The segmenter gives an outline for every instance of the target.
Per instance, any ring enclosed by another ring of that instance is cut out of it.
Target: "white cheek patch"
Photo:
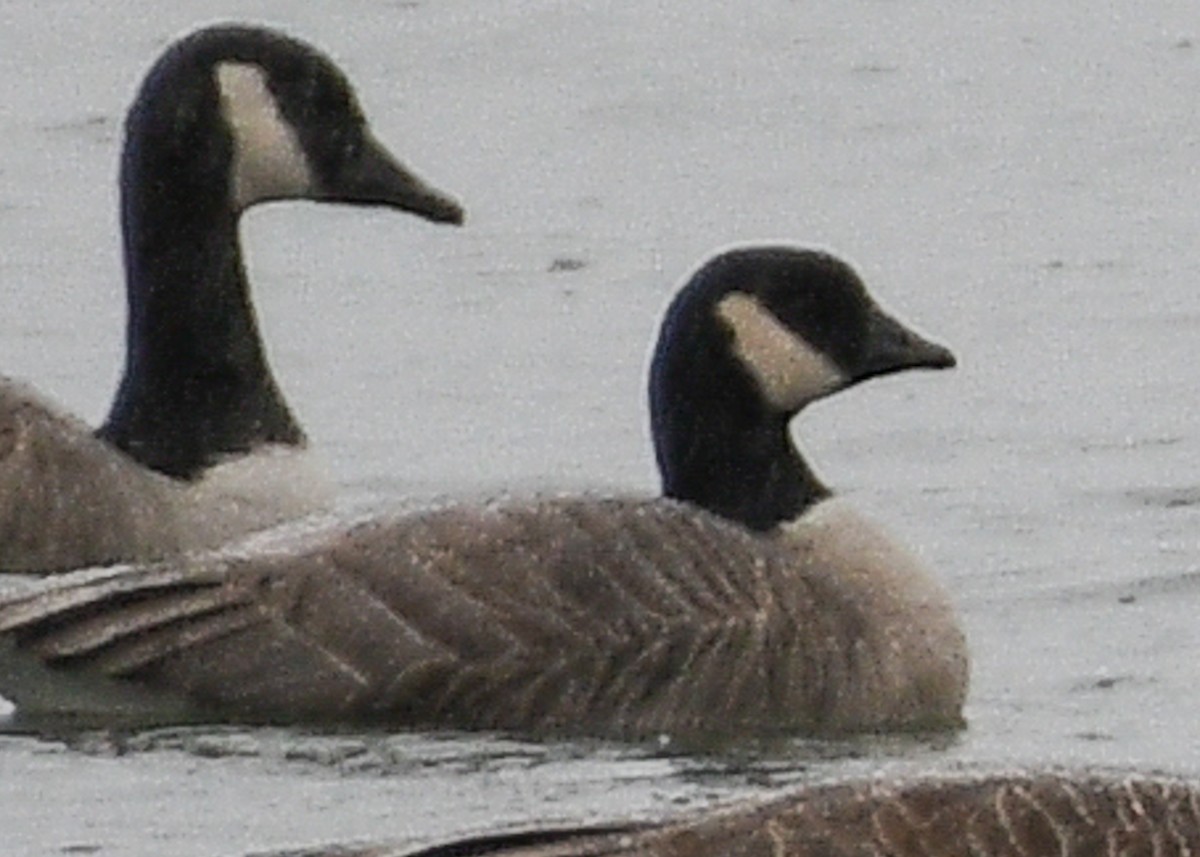
[[[716,312],[734,334],[733,352],[754,377],[766,401],[781,411],[791,412],[842,387],[847,379],[834,363],[810,346],[782,323],[754,297],[745,293],[731,292],[719,302]]]
[[[225,62],[217,66],[216,77],[223,116],[232,133],[234,149],[230,183],[231,200],[238,211],[262,201],[309,196],[313,185],[310,167],[294,129],[283,117],[268,86],[263,69],[256,64]]]

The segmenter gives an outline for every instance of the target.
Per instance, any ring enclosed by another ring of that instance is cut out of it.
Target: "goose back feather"
[[[1185,856],[1200,853],[1200,790],[1187,782],[1163,777],[1083,775],[1050,772],[946,779],[929,778],[906,782],[875,780],[810,787],[780,799],[707,811],[675,821],[567,829],[547,829],[479,837],[417,851],[389,846],[349,847],[292,852],[292,857],[611,857],[959,857],[1109,857],[1138,854]]]
[[[0,377],[0,569],[18,572],[34,572],[113,563],[124,559],[153,560],[184,549],[172,498],[176,489],[170,479],[115,452],[79,420],[57,410],[25,383]]]
[[[250,532],[264,530],[322,508],[329,498],[319,470],[304,454],[278,447],[248,460],[211,467],[202,481],[187,484],[142,466],[97,437],[87,425],[48,402],[26,383],[0,376],[0,571],[30,574],[133,561],[148,562],[184,552],[214,548]],[[269,503],[260,499],[269,492]]]
[[[894,628],[878,621],[879,598],[867,598],[871,580],[844,577],[825,564],[838,548],[832,530],[812,529],[803,548],[770,542],[722,519],[671,501],[574,498],[521,505],[466,507],[367,523],[311,539],[307,549],[222,556],[62,580],[60,586],[0,604],[0,633],[44,663],[57,682],[79,673],[135,682],[190,697],[203,707],[261,720],[366,720],[397,726],[449,726],[543,734],[582,732],[626,737],[936,727],[958,724],[964,683],[960,633],[941,600],[904,604],[904,587],[894,588]],[[32,710],[40,690],[4,686],[21,710]],[[916,614],[921,634],[905,632]]]

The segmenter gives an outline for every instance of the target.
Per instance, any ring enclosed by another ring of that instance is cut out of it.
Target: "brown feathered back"
[[[183,548],[177,526],[170,480],[145,468],[96,437],[85,424],[54,409],[23,383],[0,377],[0,571],[34,573],[59,571],[120,561],[149,561],[175,553]]]
[[[200,480],[176,480],[146,467],[98,436],[83,422],[60,411],[23,383],[0,377],[0,573],[46,574],[123,562],[150,562],[196,550],[209,549],[327,506],[316,471],[281,450],[275,458],[259,449],[251,477],[235,473],[250,457],[210,468]]]
[[[271,720],[379,721],[392,726],[426,726],[626,737],[750,735],[958,726],[966,687],[966,647],[947,605],[919,586],[915,602],[896,585],[893,615],[882,615],[875,580],[822,565],[831,555],[819,526],[799,551],[795,537],[770,539],[684,504],[669,501],[576,498],[491,506],[457,507],[309,535],[304,545],[178,561],[111,574],[86,573],[0,604],[0,632],[62,679],[96,673],[163,689],[234,717]],[[890,627],[925,626],[923,608],[937,615],[936,627],[916,634],[892,634]],[[0,686],[20,706],[25,688]]]

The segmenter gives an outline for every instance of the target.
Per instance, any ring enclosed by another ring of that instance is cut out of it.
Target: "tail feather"
[[[207,613],[180,615],[169,621],[149,623],[139,632],[111,640],[103,649],[92,652],[92,661],[86,666],[109,676],[135,679],[151,673],[157,666],[192,651],[203,652],[228,637],[233,636],[261,622],[263,617],[252,607],[232,607],[227,604],[222,604]]]
[[[228,593],[207,584],[196,591],[189,587],[165,591],[160,587],[93,600],[76,604],[75,609],[65,614],[59,613],[53,622],[40,623],[21,636],[30,649],[49,662],[91,658],[163,627],[208,614],[224,612],[230,608]]]
[[[97,605],[118,603],[123,596],[154,590],[170,591],[181,585],[194,587],[212,585],[220,580],[220,571],[182,562],[178,564],[139,567],[117,566],[82,570],[61,575],[41,586],[0,594],[0,634],[15,633],[34,625],[46,625],[49,620],[58,621],[74,615],[76,611]]]

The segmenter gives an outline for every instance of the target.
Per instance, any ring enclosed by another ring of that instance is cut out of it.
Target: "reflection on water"
[[[705,753],[676,753],[658,743],[641,747],[591,742],[536,743],[489,735],[316,732],[289,729],[203,726],[139,730],[77,728],[61,723],[24,724],[25,735],[0,738],[0,823],[9,823],[53,854],[60,848],[104,854],[211,854],[229,840],[238,844],[228,852],[263,851],[370,837],[424,845],[460,832],[547,821],[566,824],[678,812],[847,773],[864,774],[903,764],[930,764],[953,739],[895,737],[837,742],[799,741]],[[45,805],[22,799],[22,781],[55,798]],[[43,827],[53,818],[52,833]]]
[[[175,753],[210,760],[256,758],[274,768],[286,767],[302,774],[306,768],[335,771],[340,775],[397,777],[431,775],[452,777],[481,771],[500,772],[558,764],[613,765],[625,771],[617,780],[634,777],[671,778],[693,783],[731,779],[758,786],[779,786],[802,779],[814,769],[830,765],[876,764],[880,758],[909,761],[935,758],[959,742],[957,734],[876,735],[827,740],[784,738],[680,749],[666,735],[640,745],[581,740],[554,742],[525,740],[496,734],[460,733],[395,733],[210,724],[146,728],[134,725],[86,724],[59,717],[9,720],[5,733],[26,736],[78,753],[106,759],[138,754]]]

